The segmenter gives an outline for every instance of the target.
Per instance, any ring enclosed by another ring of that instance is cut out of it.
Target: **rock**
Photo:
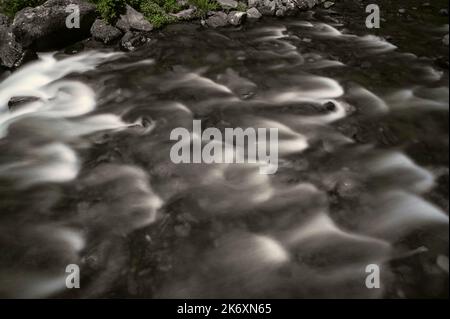
[[[10,19],[10,18],[5,15],[1,13],[0,14],[0,27],[3,26],[9,26],[11,22]]]
[[[250,7],[254,7],[257,8],[262,15],[274,15],[277,8],[277,3],[281,1],[278,0],[249,0],[248,3]]]
[[[170,14],[178,19],[183,20],[191,20],[195,18],[196,18],[197,9],[195,8],[190,8],[178,12],[176,13],[172,13]]]
[[[226,13],[222,12],[213,12],[211,16],[207,18],[205,22],[207,26],[215,28],[220,27],[226,26],[228,23],[228,17]]]
[[[323,5],[325,9],[328,9],[335,5],[335,3],[330,1],[325,1]]]
[[[120,41],[120,47],[124,50],[129,51],[133,51],[138,47],[142,46],[150,41],[151,40],[144,35],[142,33],[129,31],[129,32],[125,33],[125,34]]]
[[[334,111],[336,109],[336,105],[333,102],[329,101],[328,103],[327,101],[324,105],[325,109],[328,111]]]
[[[275,15],[278,16],[292,15],[297,12],[301,8],[308,7],[308,2],[305,0],[248,0],[249,7],[253,7],[257,9],[262,15],[273,16]],[[311,0],[315,3],[317,1]]]
[[[238,6],[238,2],[234,0],[217,0],[217,1],[223,9],[236,9]]]
[[[122,33],[119,29],[113,26],[108,24],[103,20],[97,19],[93,24],[91,28],[91,32],[92,36],[95,40],[100,41],[106,44],[108,44],[116,40],[120,37],[121,37]]]
[[[258,19],[262,17],[262,14],[255,8],[253,7],[247,10],[247,18],[250,19]]]
[[[33,51],[27,49],[23,49],[22,45],[17,42],[11,28],[6,24],[0,24],[0,66],[8,68],[14,68],[18,67],[26,61],[37,57]]]
[[[407,13],[406,12],[406,10],[402,8],[397,11],[401,14]]]
[[[117,22],[115,26],[124,32],[130,31],[131,30],[147,32],[151,31],[153,28],[152,24],[147,20],[145,18],[143,14],[137,11],[127,4],[125,14],[121,15],[119,20]]]
[[[15,16],[12,27],[13,32],[17,42],[21,44],[23,48],[31,48],[42,51],[61,48],[67,45],[83,39],[89,36],[90,28],[97,15],[95,5],[83,0],[49,0],[42,5],[32,8],[28,7],[21,10]],[[66,25],[66,19],[70,13],[65,11],[70,4],[79,6],[80,12],[80,28],[68,28]]]
[[[442,41],[443,41],[444,45],[448,46],[449,44],[449,34],[445,35]]]
[[[37,97],[27,96],[20,96],[16,97],[12,97],[8,102],[8,106],[10,110],[16,109],[25,104],[39,100]]]
[[[227,19],[229,24],[236,26],[240,25],[245,21],[247,14],[246,12],[234,11],[229,13]]]
[[[293,1],[300,10],[306,10],[311,9],[315,6],[324,1],[322,0],[293,0]]]

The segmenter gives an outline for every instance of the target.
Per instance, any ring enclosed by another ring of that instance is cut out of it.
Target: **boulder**
[[[117,28],[109,24],[103,20],[97,19],[93,24],[90,31],[91,31],[92,36],[95,40],[100,41],[106,44],[113,42],[118,39],[122,36],[122,32]]]
[[[24,48],[30,48],[42,51],[61,48],[67,45],[83,39],[89,36],[90,29],[97,15],[95,5],[83,0],[49,0],[42,5],[32,8],[28,7],[21,10],[15,16],[12,26],[12,31],[18,43]],[[66,11],[69,5],[77,5],[80,13],[80,28],[68,28],[66,25],[66,20],[72,11]]]
[[[206,25],[208,25],[210,27],[214,28],[226,26],[228,23],[228,17],[226,13],[222,12],[212,12],[210,16],[206,19]]]
[[[170,15],[175,17],[180,20],[191,20],[196,18],[197,16],[197,10],[194,6],[193,8],[186,9],[178,12],[176,13],[170,13]]]
[[[153,28],[152,24],[146,19],[143,14],[137,11],[129,5],[126,5],[125,14],[121,15],[119,20],[117,22],[115,26],[124,32],[131,31],[140,31],[147,32],[152,30]]]
[[[297,6],[300,10],[306,10],[310,9],[319,4],[325,1],[323,0],[292,0]]]
[[[240,25],[245,21],[247,14],[246,12],[234,11],[229,13],[227,19],[229,24],[236,26]]]
[[[15,68],[21,65],[22,63],[35,57],[35,53],[29,50],[23,48],[16,40],[11,28],[8,24],[8,20],[4,20],[0,16],[0,66],[8,68]]]
[[[247,13],[247,18],[250,19],[258,19],[262,17],[262,15],[255,7],[251,7],[253,8],[248,9],[246,13]]]
[[[249,0],[248,4],[250,8],[255,8],[263,15],[272,16],[276,15],[277,16],[293,15],[300,10],[305,10],[309,9],[313,7],[321,2],[321,0]]]

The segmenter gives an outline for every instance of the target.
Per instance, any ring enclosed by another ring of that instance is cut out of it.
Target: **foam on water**
[[[400,151],[383,152],[378,144],[359,143],[337,130],[356,110],[370,120],[372,116],[390,116],[390,112],[405,108],[448,110],[448,89],[441,84],[429,89],[427,84],[442,80],[444,75],[420,63],[423,84],[396,88],[384,95],[357,84],[349,85],[332,72],[353,72],[350,64],[335,60],[324,52],[303,52],[297,45],[303,36],[346,48],[351,46],[362,55],[383,59],[398,58],[393,45],[378,37],[344,34],[335,26],[317,22],[296,21],[286,26],[271,26],[243,31],[244,39],[237,32],[215,31],[201,36],[230,41],[237,47],[220,50],[230,64],[178,66],[188,60],[184,51],[183,59],[170,60],[171,54],[159,56],[151,50],[140,62],[121,62],[118,55],[90,52],[58,60],[52,55],[43,55],[39,61],[22,68],[0,83],[0,124],[1,144],[6,150],[0,163],[0,177],[11,182],[13,195],[20,197],[29,192],[38,212],[30,212],[12,200],[15,211],[7,211],[0,235],[0,243],[24,259],[32,250],[38,258],[33,267],[13,267],[19,262],[13,258],[0,264],[0,292],[5,295],[47,297],[64,289],[63,265],[79,263],[93,275],[79,296],[101,296],[119,286],[130,286],[125,294],[137,295],[135,285],[146,287],[145,297],[193,298],[198,297],[380,297],[389,290],[369,291],[364,285],[366,265],[373,263],[382,265],[387,287],[391,282],[391,261],[407,256],[411,251],[397,244],[420,229],[424,232],[436,229],[436,236],[448,235],[448,215],[424,197],[436,184],[436,176]],[[193,133],[188,144],[210,142],[220,146],[228,163],[173,164],[169,156],[172,143],[169,139],[171,129],[182,126],[193,132],[192,121],[199,118],[208,123],[205,127],[234,128],[277,128],[279,133],[279,172],[273,176],[258,173],[265,161],[244,162],[245,146],[205,140]],[[68,75],[88,71],[107,79],[96,95],[89,83],[66,79]],[[37,98],[8,110],[7,102],[18,95]],[[50,268],[42,256],[55,256]],[[103,106],[106,113],[98,114],[97,101]],[[408,56],[408,63],[416,65],[417,57]],[[15,231],[23,245],[13,241]],[[209,52],[199,49],[200,60]],[[171,67],[154,68],[160,62]],[[187,44],[174,38],[174,45]],[[17,281],[17,287],[11,286],[11,278]],[[145,227],[143,234],[134,231]],[[109,134],[94,134],[107,130]]]

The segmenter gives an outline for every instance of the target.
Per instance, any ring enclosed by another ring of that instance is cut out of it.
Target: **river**
[[[401,47],[364,29],[340,22],[339,15],[305,13],[296,18],[264,19],[239,28],[207,29],[188,23],[171,25],[158,32],[149,44],[129,54],[103,48],[89,49],[72,54],[67,51],[41,54],[39,59],[0,79],[0,295],[11,297],[32,297],[255,298],[400,298],[448,296],[448,70],[420,53],[421,48]],[[276,175],[259,175],[258,164],[174,164],[169,158],[171,129],[181,127],[191,128],[194,119],[202,120],[203,127],[279,128],[279,166]],[[65,289],[67,264],[78,264],[81,270],[81,289]],[[369,289],[366,285],[367,265],[379,266],[381,288]],[[424,34],[439,41],[448,31],[448,24],[440,27],[424,26]],[[11,105],[7,101],[17,96],[34,97]]]

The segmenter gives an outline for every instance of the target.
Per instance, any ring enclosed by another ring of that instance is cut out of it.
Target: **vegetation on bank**
[[[45,2],[47,0],[0,0],[0,12],[5,14],[8,16],[12,17],[16,14],[15,13],[26,7],[34,7],[39,5]]]
[[[175,0],[87,0],[96,4],[97,10],[104,20],[112,23],[123,13],[126,3],[141,12],[152,24],[156,29],[166,24],[176,21],[177,19],[169,14],[178,12],[188,7],[181,5]],[[45,2],[47,0],[0,0],[0,12],[12,17],[20,10],[26,7],[35,7]],[[216,0],[189,0],[186,2],[197,7],[199,17],[205,15],[208,11],[220,9]]]

